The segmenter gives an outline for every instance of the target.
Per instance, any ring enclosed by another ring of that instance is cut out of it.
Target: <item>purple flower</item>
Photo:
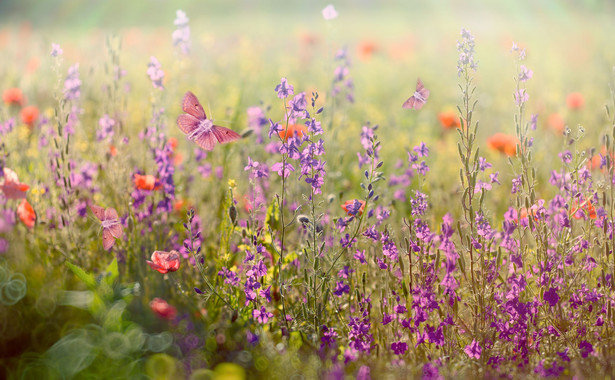
[[[164,89],[163,83],[164,76],[164,72],[161,68],[160,62],[152,55],[148,64],[147,74],[152,82],[153,87],[162,90]]]
[[[258,309],[254,309],[253,312],[253,318],[259,323],[264,324],[268,322],[269,318],[273,318],[273,314],[269,312],[267,312],[265,307],[261,306],[260,310]]]
[[[515,178],[512,179],[512,183],[511,194],[515,194],[520,191],[520,190],[522,183],[521,175],[520,175]]]
[[[365,250],[361,251],[357,249],[355,254],[354,255],[354,259],[358,260],[361,264],[365,264],[367,263],[365,257]]]
[[[467,30],[462,28],[461,33],[462,40],[457,42],[457,49],[459,53],[459,57],[457,65],[458,75],[459,77],[465,71],[469,69],[476,71],[477,67],[477,64],[474,60],[474,46],[475,48],[474,36]]]
[[[75,63],[75,64],[69,67],[67,76],[64,83],[64,98],[67,100],[74,100],[79,99],[80,95],[80,88],[82,83],[79,77],[79,63]]]
[[[291,171],[295,172],[295,168],[289,163],[283,164],[285,163],[279,162],[272,165],[271,168],[272,171],[276,171],[280,177],[282,177],[287,178],[290,174]]]
[[[52,50],[50,54],[51,56],[55,57],[63,55],[63,51],[59,44],[53,43],[52,44]]]
[[[271,292],[271,286],[270,286],[266,289],[264,289],[259,292],[259,295],[267,299],[267,302],[271,302],[272,301],[271,296],[270,290]]]
[[[464,352],[471,358],[478,359],[480,359],[482,348],[481,347],[476,340],[473,340],[472,343],[464,348]]]
[[[395,342],[391,344],[391,348],[393,352],[397,355],[402,355],[407,351],[408,347],[407,343],[403,342]]]
[[[562,162],[567,164],[572,162],[572,153],[569,151],[571,150],[567,150],[563,152],[560,152],[558,155]]]
[[[585,340],[584,340],[580,342],[578,348],[580,349],[582,357],[586,359],[588,355],[594,351],[593,346],[593,345]]]
[[[278,98],[283,99],[294,94],[294,87],[288,83],[286,78],[281,78],[281,83],[276,86],[275,90],[277,93]]]
[[[332,4],[330,4],[326,6],[322,11],[323,18],[326,20],[330,20],[334,19],[338,17],[338,13],[337,12]]]
[[[525,82],[530,79],[531,79],[533,75],[533,71],[529,69],[524,65],[520,65],[519,81],[521,82]]]
[[[551,307],[555,306],[559,301],[560,298],[555,288],[551,287],[548,291],[544,293],[543,298],[543,299],[549,303]]]
[[[523,105],[529,99],[529,95],[526,91],[525,89],[520,89],[514,93],[515,103],[519,106]]]
[[[492,167],[492,164],[488,162],[487,161],[484,157],[479,157],[478,164],[479,170],[483,171],[483,172],[487,169]]]
[[[336,287],[333,293],[337,296],[340,297],[344,294],[348,294],[350,290],[350,288],[348,284],[346,284],[342,281],[338,281],[336,284]]]
[[[413,150],[417,153],[418,157],[427,157],[429,152],[429,150],[423,141],[422,143],[421,141],[420,145],[414,147]]]
[[[189,20],[186,15],[186,13],[181,10],[176,10],[176,19],[174,20],[174,24],[177,28],[172,34],[173,46],[179,46],[182,53],[185,55],[189,54],[190,50],[191,43],[190,38],[190,29],[188,24]]]
[[[102,118],[99,119],[99,123],[100,129],[96,131],[97,141],[101,141],[106,139],[110,140],[114,133],[113,128],[115,124],[115,120],[109,117],[106,113]]]

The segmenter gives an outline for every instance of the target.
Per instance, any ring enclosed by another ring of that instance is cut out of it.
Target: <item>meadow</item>
[[[0,205],[0,378],[14,379],[278,379],[609,378],[615,373],[615,304],[615,202],[615,34],[613,5],[597,1],[496,2],[487,8],[480,1],[384,2],[293,3],[270,0],[258,3],[213,1],[208,6],[186,2],[122,2],[114,0],[86,6],[78,1],[10,1],[0,5]]]

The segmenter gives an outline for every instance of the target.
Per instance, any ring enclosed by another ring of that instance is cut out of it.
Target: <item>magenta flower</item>
[[[543,298],[544,300],[548,302],[551,307],[555,306],[559,301],[560,298],[558,294],[556,289],[551,287],[548,291],[544,293]]]
[[[464,348],[464,351],[470,358],[479,359],[481,355],[482,349],[476,340],[473,340],[472,343]]]
[[[267,312],[264,306],[261,306],[260,310],[258,309],[254,309],[253,312],[253,317],[258,323],[265,324],[268,322],[269,318],[273,318],[273,314],[269,312]]]

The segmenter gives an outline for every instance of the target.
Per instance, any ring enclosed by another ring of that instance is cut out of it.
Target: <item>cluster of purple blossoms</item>
[[[161,68],[160,62],[152,55],[148,64],[148,68],[146,72],[152,82],[153,87],[162,90],[164,89],[163,83],[164,77],[164,72]]]
[[[475,44],[474,37],[467,29],[462,29],[461,34],[462,40],[457,42],[457,49],[460,55],[457,64],[458,76],[462,76],[460,75],[469,68],[476,72],[477,68],[477,63],[474,59],[474,53]]]
[[[80,92],[82,83],[79,76],[79,63],[75,63],[75,64],[69,67],[67,76],[64,83],[64,98],[67,100],[75,100],[79,99],[81,94]]]
[[[185,13],[181,10],[176,10],[176,19],[174,20],[174,24],[177,28],[172,34],[173,46],[179,46],[180,51],[185,55],[188,55],[190,52],[191,43],[190,36],[189,20]]]
[[[105,114],[99,120],[99,125],[100,129],[97,130],[96,135],[97,141],[101,141],[105,140],[110,141],[114,134],[113,128],[116,123],[114,119]]]
[[[269,124],[269,123],[265,116],[265,113],[261,107],[256,106],[252,106],[247,109],[247,120],[248,128],[253,131],[256,137],[256,143],[260,144],[264,143],[263,131],[265,126]]]
[[[175,169],[172,160],[172,153],[173,151],[171,146],[168,142],[162,149],[154,149],[155,160],[158,170],[158,178],[162,186],[163,194],[163,198],[157,205],[156,210],[160,213],[164,212],[168,213],[173,211],[173,201],[175,198],[175,186],[173,177]]]
[[[16,124],[15,118],[11,118],[6,121],[7,122],[1,123],[0,124],[0,135],[5,135],[11,132],[15,126]]]
[[[337,65],[334,71],[334,75],[332,83],[332,88],[331,93],[334,98],[339,96],[340,94],[344,94],[347,101],[354,104],[354,82],[349,76],[349,70],[351,63],[348,55],[347,48],[344,47],[337,52],[335,57],[335,61]]]
[[[50,54],[53,57],[63,56],[63,51],[60,45],[55,43],[52,43],[52,50]]]
[[[359,169],[364,165],[370,164],[379,160],[379,152],[381,148],[381,145],[376,145],[374,150],[373,145],[375,137],[375,133],[378,128],[378,124],[371,127],[369,121],[362,127],[362,131],[360,137],[360,141],[365,151],[365,154],[357,153],[359,164]]]

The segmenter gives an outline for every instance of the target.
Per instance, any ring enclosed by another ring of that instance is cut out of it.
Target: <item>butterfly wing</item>
[[[241,137],[239,134],[232,130],[221,126],[213,125],[212,127],[212,131],[219,143],[222,144],[234,141],[240,139]]]
[[[110,250],[111,248],[115,243],[115,239],[112,234],[109,228],[104,228],[102,233],[103,247],[106,251]]]
[[[419,108],[415,108],[417,107],[418,100],[413,96],[410,97],[410,98],[406,100],[402,106],[403,108],[408,109],[420,109],[421,106],[422,108],[422,105],[419,106]]]
[[[110,225],[109,230],[111,234],[114,238],[121,239],[123,236],[123,228],[121,224],[115,224],[111,226]]]
[[[89,207],[93,214],[101,221],[102,221],[105,219],[104,214],[105,216],[105,211],[103,207],[98,206],[94,205],[90,205]]]
[[[188,91],[185,95],[183,99],[182,106],[183,111],[193,116],[198,119],[206,119],[206,115],[204,110],[197,98],[192,92]]]
[[[183,114],[178,117],[177,122],[178,127],[179,127],[182,132],[188,135],[192,133],[198,126],[200,122],[197,118],[189,114]]]
[[[114,220],[119,219],[119,217],[117,211],[113,208],[109,208],[105,210],[104,216],[104,220]]]
[[[420,93],[424,88],[424,86],[422,80],[419,78],[417,78],[416,91]]]
[[[201,148],[207,151],[212,151],[216,142],[213,134],[212,131],[204,131],[197,135],[195,139],[194,140]]]

